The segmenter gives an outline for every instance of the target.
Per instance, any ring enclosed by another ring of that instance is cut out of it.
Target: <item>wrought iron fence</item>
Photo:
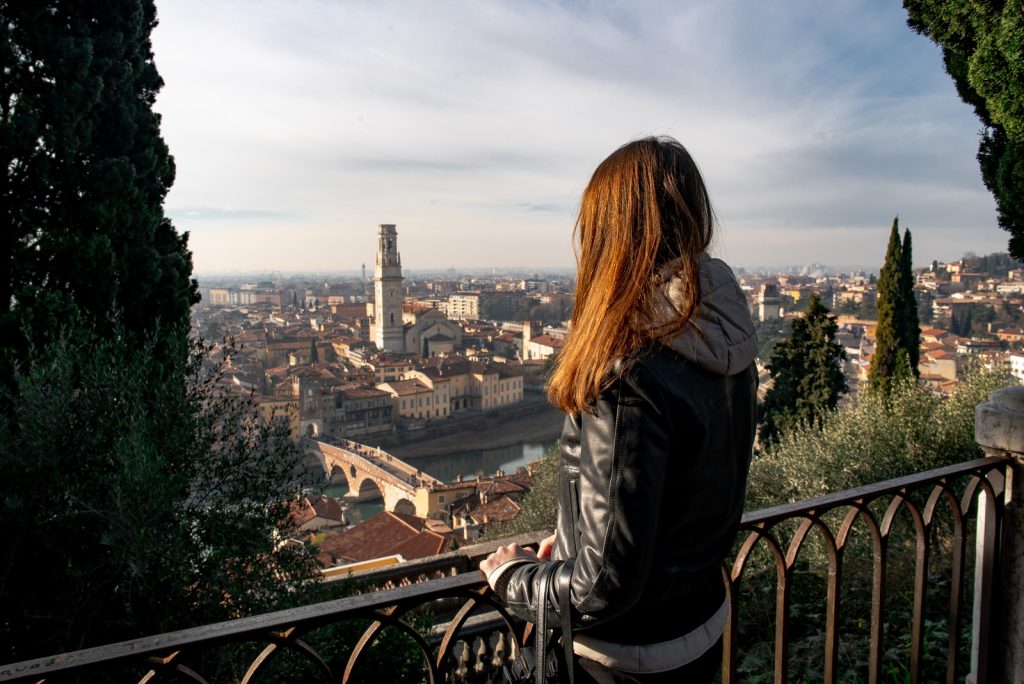
[[[738,550],[730,568],[722,568],[731,610],[724,637],[722,682],[740,681],[742,633],[755,620],[744,621],[743,590],[751,574],[768,575],[776,580],[772,614],[756,616],[773,622],[772,659],[760,661],[778,683],[800,679],[840,681],[839,644],[850,636],[841,629],[842,598],[856,578],[865,589],[857,598],[866,600],[868,606],[850,606],[867,614],[867,654],[860,672],[854,663],[847,668],[847,678],[857,681],[884,682],[898,674],[900,681],[922,682],[926,624],[926,605],[933,614],[940,599],[946,616],[932,631],[946,636],[943,680],[954,683],[968,664],[976,682],[986,682],[989,618],[1007,462],[1000,458],[984,458],[804,501],[752,512],[743,517]],[[824,604],[820,630],[812,641],[821,644],[820,669],[809,668],[795,676],[791,669],[794,588],[802,556],[810,556],[813,568],[803,570],[808,574],[823,573]],[[910,587],[907,664],[897,664],[897,672],[885,672],[882,659],[894,650],[885,642],[899,628],[900,612],[887,609],[887,602],[901,597],[886,589],[893,580]],[[941,597],[929,603],[929,569],[944,563],[946,574]],[[843,569],[853,554],[859,556],[871,578],[846,576]],[[968,626],[972,658],[967,664],[961,636]],[[891,566],[898,555],[910,555],[910,563],[901,563],[894,579]],[[966,621],[965,602],[971,600],[971,621]],[[814,535],[819,543],[814,550],[808,548]],[[754,557],[759,550],[763,556],[759,564]]]
[[[934,650],[927,617],[941,601],[946,629],[931,629],[944,637],[945,681],[952,682],[969,666],[975,682],[986,682],[989,613],[998,548],[1007,459],[985,458],[793,504],[747,513],[743,519],[734,559],[722,570],[731,610],[724,637],[722,682],[740,681],[752,673],[743,652],[770,629],[771,656],[755,664],[757,680],[790,681],[795,629],[817,630],[807,643],[820,645],[819,679],[834,683],[846,676],[883,682],[893,634],[892,585],[905,580],[910,589],[906,676],[910,682],[922,681],[926,644]],[[304,607],[194,628],[0,667],[0,681],[49,682],[100,678],[142,682],[239,680],[245,682],[282,680],[366,681],[371,653],[382,646],[386,629],[403,657],[373,667],[405,668],[402,675],[431,682],[495,681],[525,636],[525,626],[511,618],[474,569],[477,557],[431,561],[390,571],[390,584],[409,584]],[[843,614],[865,613],[866,654],[844,671],[840,657],[853,629]],[[795,619],[791,609],[813,593],[800,583],[816,576],[825,597],[820,629],[804,616]],[[338,624],[357,624],[362,636],[344,643],[317,634]],[[746,601],[753,586],[769,614],[750,616],[752,601]],[[939,563],[946,570],[940,593],[930,573]],[[765,585],[774,576],[774,600],[764,601]],[[860,556],[867,573],[849,574]],[[911,554],[909,566],[897,559],[904,550]],[[233,665],[224,669],[224,648]]]

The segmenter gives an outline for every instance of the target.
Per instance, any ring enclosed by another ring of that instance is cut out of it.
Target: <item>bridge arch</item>
[[[400,498],[395,502],[393,510],[396,513],[408,515],[416,515],[416,507],[413,502],[406,498]]]
[[[365,476],[358,480],[350,479],[350,490],[346,498],[361,501],[370,501],[384,498],[384,493],[378,483],[371,477]]]
[[[337,463],[330,464],[327,474],[327,479],[330,484],[343,484],[347,486],[349,485],[350,479],[344,467]]]

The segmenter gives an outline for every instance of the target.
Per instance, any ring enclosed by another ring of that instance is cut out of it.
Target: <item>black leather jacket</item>
[[[594,414],[567,416],[562,435],[557,539],[552,561],[572,564],[571,598],[573,626],[600,640],[629,644],[648,644],[673,639],[704,623],[721,605],[725,597],[720,565],[732,546],[742,512],[755,429],[757,376],[749,341],[744,341],[743,366],[722,372],[665,345],[633,359],[619,379],[599,397]],[[544,563],[525,562],[502,574],[495,588],[513,614],[530,621],[537,603],[536,580]],[[743,299],[743,331],[753,332]],[[552,591],[546,605],[554,613],[558,600]]]

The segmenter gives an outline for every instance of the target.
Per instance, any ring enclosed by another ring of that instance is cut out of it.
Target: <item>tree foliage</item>
[[[818,424],[824,415],[836,407],[840,396],[848,390],[841,365],[846,353],[836,340],[837,324],[816,293],[810,296],[808,309],[804,316],[792,322],[792,336],[775,344],[768,367],[774,382],[766,394],[761,409],[760,439],[762,443],[775,441],[789,426],[803,423]]]
[[[0,423],[0,527],[6,535],[0,558],[0,659],[6,662],[260,611],[277,604],[312,569],[304,550],[277,546],[272,534],[286,522],[289,503],[299,492],[293,470],[298,455],[284,428],[263,427],[249,399],[219,391],[219,370],[202,367],[205,350],[188,341],[189,307],[198,300],[187,241],[164,216],[162,204],[175,173],[152,106],[162,83],[153,63],[149,34],[157,21],[152,0],[0,2],[0,155],[6,174],[0,193]]]
[[[920,341],[920,324],[913,284],[911,235],[906,230],[901,244],[897,216],[893,222],[884,262],[878,279],[877,298],[877,322],[875,347],[869,371],[869,385],[872,391],[888,393],[896,381],[905,376],[917,377]]]
[[[898,219],[894,219],[884,262],[878,279],[877,298],[878,310],[875,347],[871,360],[869,377],[870,385],[873,390],[885,389],[889,386],[896,365],[899,346],[899,338],[902,333],[897,322],[900,306],[899,274],[900,252],[901,246],[898,229]]]
[[[1010,233],[1009,252],[1018,259],[1024,259],[1024,77],[1024,50],[1021,46],[1024,33],[1024,0],[1007,0],[1003,2],[978,2],[971,0],[903,0],[910,27],[930,38],[942,48],[944,64],[964,102],[973,106],[984,127],[981,133],[978,156],[983,181],[996,200],[999,225]]]
[[[764,321],[754,320],[755,335],[758,342],[758,349],[757,358],[767,362],[771,357],[772,352],[777,344],[781,341],[789,338],[792,333],[789,321],[779,318],[771,318]]]
[[[970,273],[978,273],[988,278],[1006,279],[1010,270],[1023,268],[1021,262],[1015,259],[1006,252],[986,254],[982,256],[968,255],[963,258],[964,268]]]
[[[910,231],[905,229],[900,252],[899,285],[901,310],[900,315],[902,325],[901,336],[901,342],[906,351],[910,369],[915,378],[919,376],[918,368],[920,356],[920,341],[921,333],[917,299],[914,291],[915,277],[913,272],[912,253],[912,240]]]
[[[821,426],[802,425],[783,434],[778,443],[753,460],[748,485],[747,510],[800,501],[978,457],[982,452],[974,440],[974,407],[1009,380],[1003,375],[977,370],[965,376],[951,397],[944,399],[906,377],[894,386],[889,396],[865,392],[825,418]],[[838,579],[830,573],[829,550],[812,532],[798,554],[788,606],[790,642],[789,676],[791,681],[821,681],[825,595]],[[908,681],[915,590],[913,581],[918,552],[911,516],[898,513],[893,520],[885,555],[887,568],[882,664],[884,681]],[[842,558],[842,607],[837,625],[843,665],[838,682],[861,682],[867,679],[873,580],[874,543],[859,522],[844,543]],[[949,630],[961,628],[947,621],[952,568],[951,550],[955,545],[950,507],[939,505],[933,519],[924,640],[920,664],[922,681],[942,681],[946,675]],[[741,606],[739,649],[744,655],[739,670],[755,677],[771,669],[777,574],[772,554],[761,543],[747,564],[742,583],[747,587]],[[797,531],[799,519],[772,528],[784,549]],[[821,517],[836,533],[847,510],[843,506]],[[885,515],[888,498],[867,506],[878,521]],[[960,646],[960,662],[969,661],[969,626]],[[908,495],[918,506],[924,507],[930,488]],[[968,673],[957,671],[957,682]]]
[[[906,378],[894,385],[889,396],[873,393],[861,393],[848,405],[825,416],[820,426],[800,425],[786,432],[752,464],[748,489],[748,509],[796,501],[980,457],[980,449],[974,439],[974,414],[976,405],[985,401],[991,392],[1008,384],[1010,379],[1005,374],[975,369],[965,375],[949,398],[944,398]]]
[[[179,333],[197,296],[186,235],[179,235],[163,214],[162,202],[174,179],[174,164],[159,133],[159,117],[151,109],[162,82],[154,66],[149,35],[157,20],[152,0],[110,0],[99,3],[0,2],[0,63],[5,77],[0,81],[0,159],[7,175],[0,189],[0,341],[8,352],[0,366],[0,378],[10,379],[14,362],[25,358],[30,345],[40,346],[57,333],[60,322],[82,316],[96,331],[110,336],[114,311],[120,331],[140,344],[159,329],[162,340]],[[162,370],[164,353],[154,357],[156,371]]]
[[[221,390],[223,364],[207,368],[202,362],[206,348],[196,345],[184,352],[186,385],[149,382],[155,344],[131,348],[125,335],[110,339],[83,327],[66,331],[47,348],[30,350],[30,362],[16,372],[13,409],[0,415],[0,524],[8,540],[0,550],[0,614],[12,618],[0,622],[1,660],[6,662],[249,614],[274,607],[290,588],[311,575],[310,555],[304,548],[278,547],[274,531],[287,528],[289,506],[302,490],[296,469],[300,455],[284,425],[262,423],[250,398]]]

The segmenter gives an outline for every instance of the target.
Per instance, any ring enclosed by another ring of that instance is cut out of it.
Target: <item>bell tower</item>
[[[392,224],[380,224],[378,230],[378,244],[375,268],[375,295],[373,332],[374,341],[379,349],[392,352],[405,353],[405,344],[402,314],[403,304],[402,290],[403,284],[400,256],[397,245],[396,225]]]

